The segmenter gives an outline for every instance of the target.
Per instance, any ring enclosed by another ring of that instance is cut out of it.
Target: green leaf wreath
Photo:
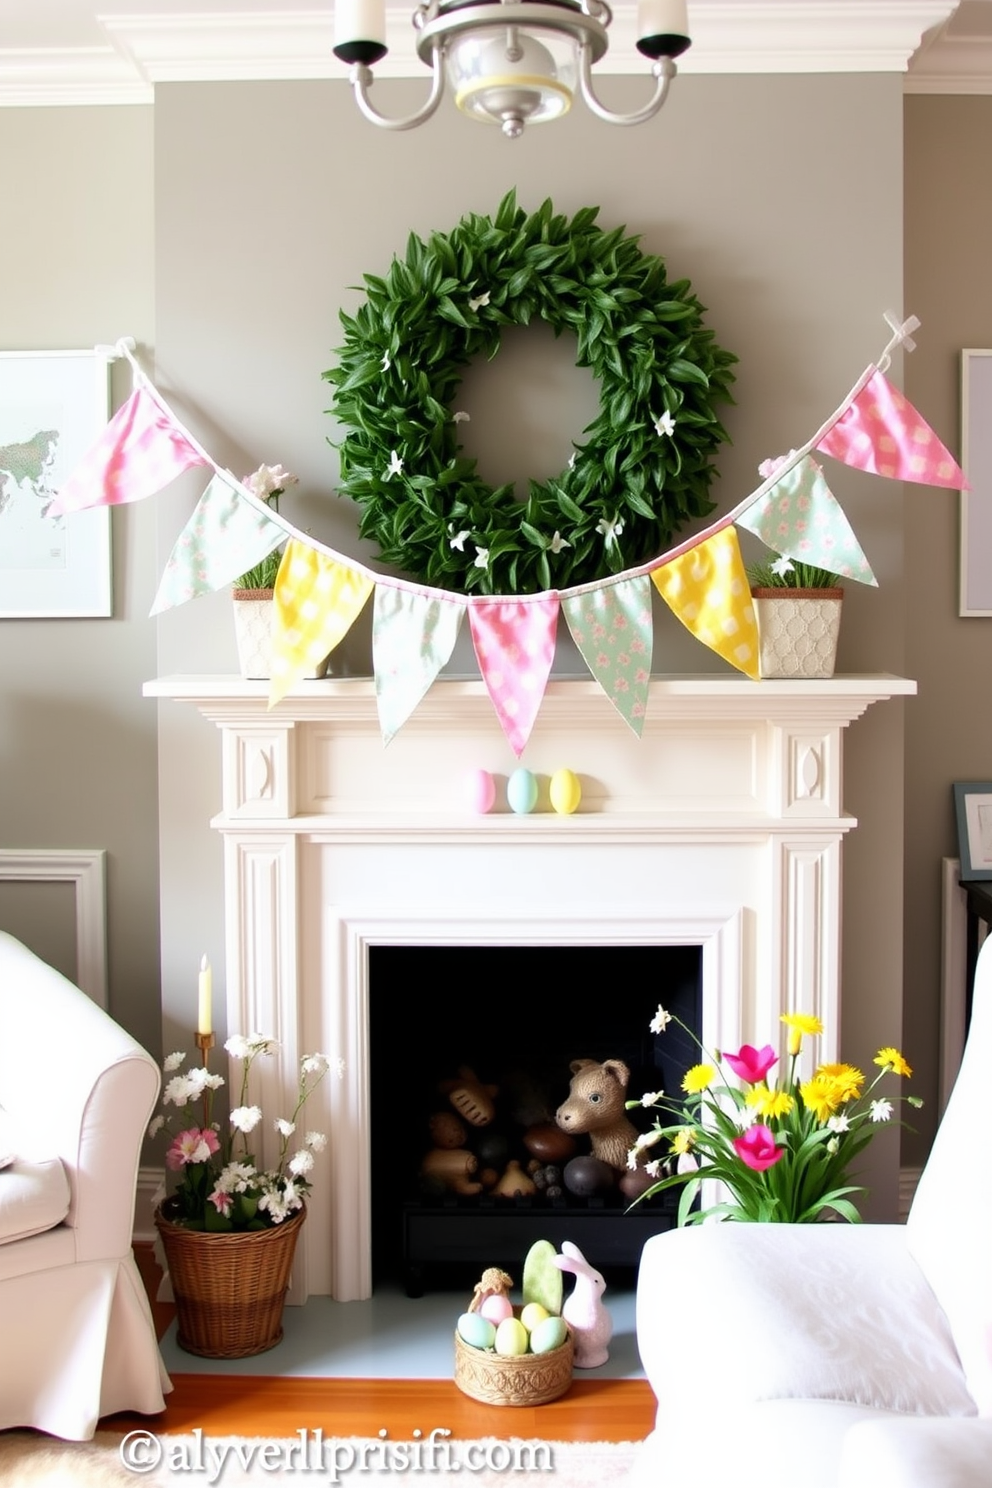
[[[583,208],[570,220],[554,213],[550,200],[528,216],[509,192],[493,216],[466,215],[449,235],[410,236],[405,259],[395,258],[386,277],[364,275],[367,297],[354,316],[340,314],[346,337],[336,366],[322,375],[335,388],[333,414],[346,431],[340,444],[340,491],[362,506],[360,533],[377,541],[382,559],[431,586],[485,594],[519,594],[559,589],[605,578],[660,554],[687,521],[710,513],[711,456],[726,436],[713,404],[729,400],[735,357],[717,346],[687,279],[669,284],[662,259],[643,253],[622,227],[606,232],[595,225],[598,208]],[[496,356],[503,326],[527,324],[536,316],[578,338],[577,365],[590,368],[600,385],[600,409],[565,471],[545,482],[530,481],[526,501],[518,500],[511,484],[492,488],[459,448],[456,397],[465,367],[478,355]]]

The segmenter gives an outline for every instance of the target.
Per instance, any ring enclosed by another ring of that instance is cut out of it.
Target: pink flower
[[[232,1205],[232,1195],[229,1193],[216,1189],[209,1196],[209,1201],[214,1204],[218,1212],[226,1216],[229,1215]]]
[[[778,1057],[771,1044],[766,1044],[760,1051],[745,1043],[736,1054],[723,1053],[723,1059],[730,1067],[734,1074],[749,1084],[758,1084],[764,1080],[770,1068],[777,1062]]]
[[[766,1124],[754,1124],[732,1142],[733,1147],[745,1165],[757,1172],[762,1172],[772,1166],[785,1155],[784,1147],[777,1146],[773,1134]]]
[[[191,1128],[177,1135],[166,1153],[166,1165],[173,1170],[177,1170],[189,1164],[196,1164],[206,1162],[212,1154],[219,1150],[219,1143],[215,1132],[210,1128]]]

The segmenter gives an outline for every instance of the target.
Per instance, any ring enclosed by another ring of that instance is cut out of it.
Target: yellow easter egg
[[[523,1308],[520,1315],[520,1319],[528,1333],[532,1333],[536,1326],[549,1317],[549,1311],[538,1302],[529,1302]]]
[[[550,797],[553,808],[558,814],[571,814],[576,811],[581,799],[581,786],[578,778],[572,771],[562,768],[553,773],[550,783]]]
[[[527,1353],[529,1340],[526,1328],[517,1317],[509,1317],[499,1324],[496,1331],[495,1344],[495,1351],[498,1355],[506,1357],[518,1356]]]

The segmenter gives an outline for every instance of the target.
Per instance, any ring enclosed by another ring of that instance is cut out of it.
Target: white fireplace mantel
[[[487,817],[469,812],[462,782],[471,769],[487,769],[503,781],[516,765],[481,681],[438,680],[388,749],[382,746],[372,680],[308,680],[270,711],[267,684],[226,676],[170,676],[146,684],[145,695],[190,703],[222,730],[223,798],[213,823],[225,842],[227,1027],[275,1033],[282,1053],[265,1071],[264,1109],[284,1103],[301,1053],[317,1049],[345,1056],[347,1076],[324,1087],[307,1122],[331,1132],[330,1160],[315,1184],[292,1300],[314,1292],[345,1300],[371,1293],[368,1029],[368,947],[378,944],[698,944],[702,947],[703,1037],[711,1048],[770,1038],[782,1010],[811,1011],[825,1022],[820,1058],[837,1058],[840,1021],[840,848],[855,820],[843,811],[843,731],[873,703],[915,693],[915,682],[883,674],[754,683],[740,676],[654,677],[642,738],[636,739],[592,680],[552,680],[522,762],[543,784],[536,813],[518,817],[501,804]],[[580,777],[583,801],[575,816],[557,816],[547,803],[547,777],[564,766]]]

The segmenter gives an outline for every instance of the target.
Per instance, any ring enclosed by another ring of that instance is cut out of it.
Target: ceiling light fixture
[[[433,116],[442,98],[447,75],[458,107],[473,119],[499,124],[507,138],[520,137],[526,124],[550,121],[567,113],[577,90],[595,115],[608,123],[630,125],[645,122],[660,111],[677,70],[674,60],[690,46],[686,0],[638,0],[637,49],[653,61],[654,93],[642,108],[630,114],[616,113],[602,105],[593,90],[592,67],[607,54],[612,13],[605,0],[429,0],[413,13],[417,54],[432,70],[432,87],[426,103],[411,116],[395,119],[380,114],[369,102],[373,65],[386,55],[385,0],[336,0],[334,55],[350,66],[349,77],[359,109],[374,125],[403,131],[417,126]]]

